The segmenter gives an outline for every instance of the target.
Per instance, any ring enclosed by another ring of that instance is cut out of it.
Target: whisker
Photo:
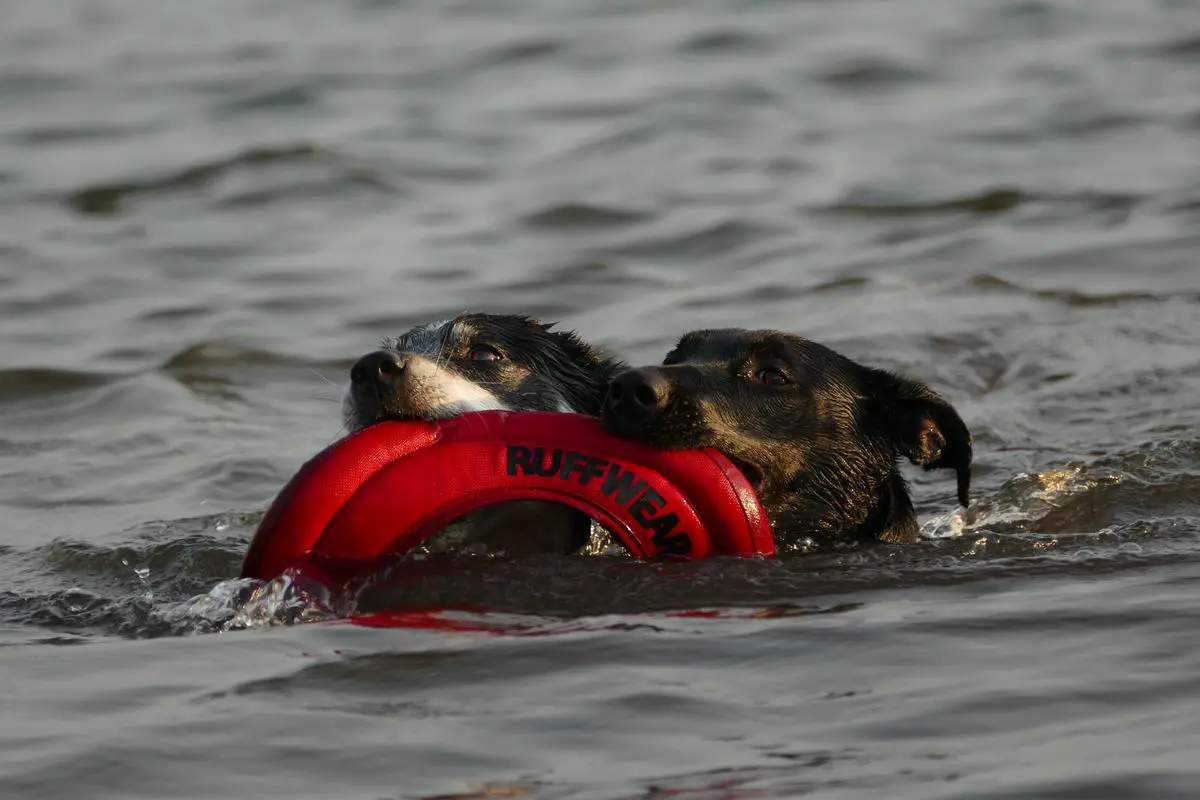
[[[332,438],[324,445],[327,447],[347,435],[351,432],[344,421],[339,427]]]
[[[330,385],[336,387],[340,389],[341,388],[340,384],[336,383],[330,379],[314,367],[309,366],[308,369],[324,381]]]
[[[466,416],[466,424],[469,431],[473,432],[473,426],[480,421],[475,412],[468,411],[466,412],[460,412],[459,416]],[[484,430],[486,433],[486,426]]]

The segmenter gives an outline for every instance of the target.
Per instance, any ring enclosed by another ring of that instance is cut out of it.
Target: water
[[[651,5],[610,0],[182,3],[65,1],[6,5],[0,30],[0,648],[0,797],[84,797],[975,798],[1194,797],[1200,784],[1197,616],[1200,540],[1200,7],[1190,0],[827,2],[697,0]],[[684,565],[474,561],[364,594],[367,610],[484,604],[498,613],[452,613],[469,631],[363,628],[328,620],[289,586],[232,582],[260,513],[297,466],[338,434],[340,386],[353,357],[405,326],[465,309],[525,311],[556,319],[636,362],[656,360],[690,326],[780,326],[930,382],[954,402],[976,435],[975,503],[954,537],[952,480],[913,474],[927,545],[807,558]]]

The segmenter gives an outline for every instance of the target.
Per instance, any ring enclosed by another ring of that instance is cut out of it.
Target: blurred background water
[[[0,797],[24,797],[1037,798],[1196,797],[1200,788],[1200,613],[1200,6],[1192,0],[685,1],[650,4],[613,0],[360,0],[356,2],[65,0],[0,8],[0,671]],[[352,359],[408,325],[468,309],[537,313],[641,363],[659,359],[683,330],[710,325],[775,326],[802,333],[862,361],[923,377],[954,402],[976,434],[975,500],[960,537],[949,537],[953,481],[913,475],[927,545],[792,560],[684,565],[478,562],[411,582],[385,599],[394,607],[481,602],[505,613],[486,622],[513,636],[301,624],[276,587],[261,587],[254,605],[233,577],[262,510],[298,465],[339,434],[339,392]],[[678,609],[723,610],[725,618],[669,616]]]

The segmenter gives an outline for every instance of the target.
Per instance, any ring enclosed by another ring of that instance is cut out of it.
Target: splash
[[[220,582],[207,593],[192,598],[184,603],[165,609],[162,613],[163,619],[178,628],[224,632],[338,619],[340,615],[333,609],[329,591],[318,583],[289,571],[269,581],[250,579],[235,579]]]

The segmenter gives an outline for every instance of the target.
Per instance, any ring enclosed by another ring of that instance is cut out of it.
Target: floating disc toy
[[[703,558],[712,555],[775,555],[771,528],[752,486],[730,460],[715,450],[663,451],[610,435],[595,418],[563,412],[473,412],[441,421],[384,421],[341,439],[308,461],[282,490],[262,520],[243,562],[242,576],[268,580],[291,568],[322,574],[361,574],[409,551],[453,520],[486,506],[520,500],[550,501],[570,506],[598,521],[635,557]]]

